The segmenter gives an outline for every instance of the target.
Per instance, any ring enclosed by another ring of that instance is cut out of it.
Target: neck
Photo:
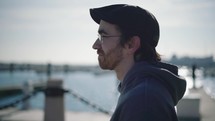
[[[126,76],[127,73],[131,68],[134,64],[134,62],[133,61],[125,60],[119,64],[114,70],[116,74],[118,80],[120,80],[122,82],[123,81],[125,76]]]

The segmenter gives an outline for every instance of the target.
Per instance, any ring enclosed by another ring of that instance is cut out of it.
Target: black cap
[[[143,37],[146,42],[153,47],[156,47],[158,43],[159,37],[159,25],[156,19],[153,14],[152,14],[148,11],[144,9],[139,7],[140,6],[135,6],[123,4],[114,4],[116,5],[111,5],[98,8],[94,8],[90,9],[90,14],[92,18],[95,22],[99,24],[101,19],[102,20],[103,20],[110,23],[115,24],[128,30],[133,32],[133,33]]]

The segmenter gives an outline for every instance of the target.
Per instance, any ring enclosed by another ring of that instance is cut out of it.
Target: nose
[[[97,49],[101,48],[101,44],[99,40],[97,39],[94,43],[92,47],[93,49]]]

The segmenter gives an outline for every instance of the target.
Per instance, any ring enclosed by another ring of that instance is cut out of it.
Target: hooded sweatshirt
[[[164,63],[158,62],[152,63],[142,62],[138,62],[129,70],[124,79],[119,85],[118,89],[120,93],[120,96],[115,111],[112,116],[111,121],[179,121],[176,114],[175,107],[180,99],[182,98],[185,92],[186,88],[186,82],[183,78],[178,75],[178,69],[176,66]]]

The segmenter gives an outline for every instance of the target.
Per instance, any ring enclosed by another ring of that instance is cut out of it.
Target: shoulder
[[[128,90],[120,96],[119,101],[119,105],[123,105],[126,109],[126,107],[133,108],[144,107],[143,110],[147,110],[147,108],[154,108],[165,105],[171,105],[172,99],[171,101],[171,96],[168,91],[163,85],[158,82],[160,80],[156,80],[152,78],[147,78],[145,79]]]
[[[163,86],[155,81],[159,81],[158,80],[150,79],[149,77],[149,79],[145,79],[144,81],[133,88],[126,93],[127,94],[121,95],[121,104],[120,109],[121,107],[121,115],[123,115],[122,117],[133,120],[134,121],[140,121],[137,119],[148,119],[156,121],[161,119],[165,120],[170,119],[172,114],[174,115],[175,111],[174,110],[174,105],[173,107],[170,100],[170,96]]]
[[[167,88],[163,85],[161,81],[153,78],[148,77],[150,78],[145,78],[139,81],[140,82],[127,91],[125,95],[126,95],[131,98],[131,101],[135,99],[137,99],[144,100],[154,98],[152,99],[162,100],[160,99],[169,97],[170,98],[171,96]]]

